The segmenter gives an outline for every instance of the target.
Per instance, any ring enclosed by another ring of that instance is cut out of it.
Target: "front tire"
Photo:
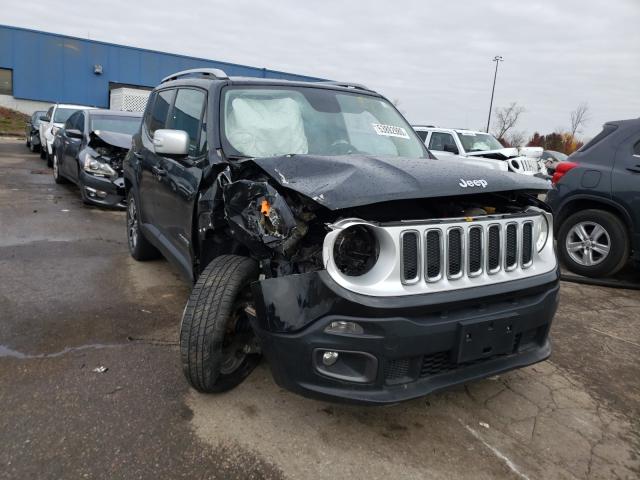
[[[253,370],[260,361],[260,356],[245,308],[251,304],[250,283],[258,278],[258,268],[256,262],[250,258],[232,255],[222,255],[214,259],[203,271],[194,287],[186,306],[183,316],[180,334],[180,347],[183,370],[188,381],[198,391],[208,393],[217,393],[229,390],[241,383]]]
[[[566,267],[573,272],[582,275],[595,278],[610,276],[618,272],[628,262],[630,251],[630,246],[626,228],[622,221],[612,213],[602,210],[590,209],[575,213],[566,219],[559,230],[558,243],[559,256]]]
[[[139,261],[151,260],[159,257],[160,253],[146,238],[140,228],[140,217],[134,193],[130,190],[127,196],[127,209],[126,217],[127,235],[129,250],[132,257]]]

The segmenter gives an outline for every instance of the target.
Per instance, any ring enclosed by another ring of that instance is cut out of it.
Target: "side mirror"
[[[38,117],[41,122],[48,122],[49,120],[49,118],[45,115],[43,115]]]
[[[443,148],[444,151],[447,152],[455,154],[459,154],[459,151],[457,147],[453,144],[445,144]]]
[[[155,153],[170,156],[186,156],[189,151],[189,136],[186,131],[167,129],[159,129],[154,132],[153,141],[154,149]]]
[[[81,131],[76,129],[65,129],[64,131],[67,136],[71,138],[78,139],[82,139],[83,135]]]

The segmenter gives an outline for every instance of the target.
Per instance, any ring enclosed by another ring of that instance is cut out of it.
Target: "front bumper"
[[[559,271],[511,282],[461,290],[404,297],[370,297],[349,292],[333,282],[325,271],[263,280],[252,284],[257,314],[252,322],[277,383],[283,387],[308,397],[356,403],[387,404],[416,398],[444,388],[546,360],[551,351],[548,334],[558,303]],[[325,334],[325,328],[334,321],[354,321],[364,329],[364,334]],[[339,360],[328,368],[322,361],[323,352],[338,352]],[[475,336],[473,352],[463,343],[470,331]],[[485,332],[494,328],[502,332],[499,337]]]
[[[108,178],[104,177],[98,177],[87,173],[81,170],[79,186],[82,190],[83,198],[89,202],[98,205],[108,207],[125,208],[125,190],[123,177],[121,176],[112,181]]]

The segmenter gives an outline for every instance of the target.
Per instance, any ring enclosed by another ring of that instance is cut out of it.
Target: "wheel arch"
[[[587,195],[582,195],[578,196],[574,196],[564,202],[558,210],[559,213],[554,215],[554,230],[558,232],[562,224],[569,216],[579,211],[590,209],[597,209],[609,212],[621,219],[625,227],[628,238],[631,240],[630,233],[632,229],[632,220],[628,213],[621,206],[609,199],[602,197]]]

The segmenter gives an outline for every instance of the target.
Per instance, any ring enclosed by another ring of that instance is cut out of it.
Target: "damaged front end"
[[[80,186],[82,190],[83,200],[103,206],[125,208],[125,194],[123,174],[123,161],[131,145],[131,135],[105,131],[96,130],[89,133],[89,141],[86,148],[81,152],[80,159],[81,170],[79,174]]]

